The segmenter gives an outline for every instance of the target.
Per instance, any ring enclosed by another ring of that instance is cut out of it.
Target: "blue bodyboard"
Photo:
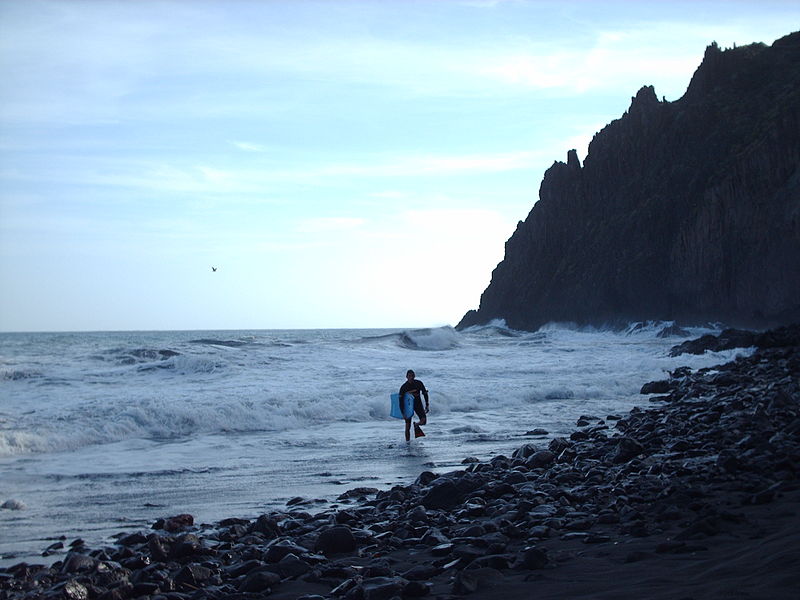
[[[404,395],[402,409],[398,392],[391,395],[391,405],[390,416],[397,418],[403,419],[412,418],[414,411],[414,398],[412,394],[408,393]]]

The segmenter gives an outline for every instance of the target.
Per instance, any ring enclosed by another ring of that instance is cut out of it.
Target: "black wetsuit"
[[[411,393],[414,398],[414,411],[420,418],[424,418],[425,412],[422,403],[420,392],[425,395],[426,403],[428,400],[428,392],[421,380],[415,379],[405,382],[400,389],[399,394],[401,401],[405,393]]]

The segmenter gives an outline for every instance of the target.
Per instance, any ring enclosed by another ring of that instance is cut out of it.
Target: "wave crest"
[[[439,351],[453,349],[460,346],[460,340],[458,332],[450,326],[446,326],[438,328],[413,330],[402,332],[399,336],[399,341],[400,345],[406,348],[414,350]]]
[[[520,337],[524,333],[510,328],[509,328],[504,319],[495,319],[484,325],[477,325],[469,327],[463,330],[463,333],[489,335],[495,335],[503,337]]]

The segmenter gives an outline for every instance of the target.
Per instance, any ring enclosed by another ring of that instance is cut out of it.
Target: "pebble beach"
[[[551,438],[544,432],[529,432],[527,442],[508,456],[465,457],[460,469],[449,472],[423,472],[413,481],[385,490],[353,487],[320,512],[311,498],[295,497],[283,509],[249,519],[235,517],[208,524],[196,522],[190,514],[165,515],[146,530],[118,535],[114,545],[91,549],[80,539],[58,541],[45,551],[59,556],[52,564],[20,563],[0,569],[0,599],[179,600],[237,598],[378,600],[396,598],[533,598],[794,599],[800,597],[800,326],[791,326],[755,337],[756,352],[710,369],[676,368],[664,381],[644,382],[642,404],[625,415],[582,415],[570,436]],[[703,352],[702,343],[674,351]],[[718,345],[724,334],[704,343]]]

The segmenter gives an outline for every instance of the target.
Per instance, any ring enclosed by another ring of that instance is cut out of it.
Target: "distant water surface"
[[[549,439],[525,437],[525,432],[542,427],[553,437],[571,432],[579,415],[621,414],[648,400],[637,393],[644,382],[666,377],[666,371],[685,364],[697,368],[729,360],[736,352],[668,358],[667,349],[686,338],[657,338],[656,333],[665,324],[651,324],[621,333],[551,326],[534,333],[513,331],[498,323],[457,333],[450,327],[415,330],[312,330],[0,334],[0,505],[0,564],[49,561],[38,555],[58,537],[81,538],[94,547],[108,543],[115,532],[148,528],[156,518],[187,512],[203,523],[230,517],[253,518],[299,496],[315,501],[303,510],[323,509],[351,487],[385,488],[412,481],[422,470],[445,471],[459,468],[462,458],[508,454],[524,442]],[[388,417],[389,394],[398,390],[409,367],[430,389],[431,411],[425,437],[405,444],[402,421]],[[694,329],[691,337],[710,331]]]

